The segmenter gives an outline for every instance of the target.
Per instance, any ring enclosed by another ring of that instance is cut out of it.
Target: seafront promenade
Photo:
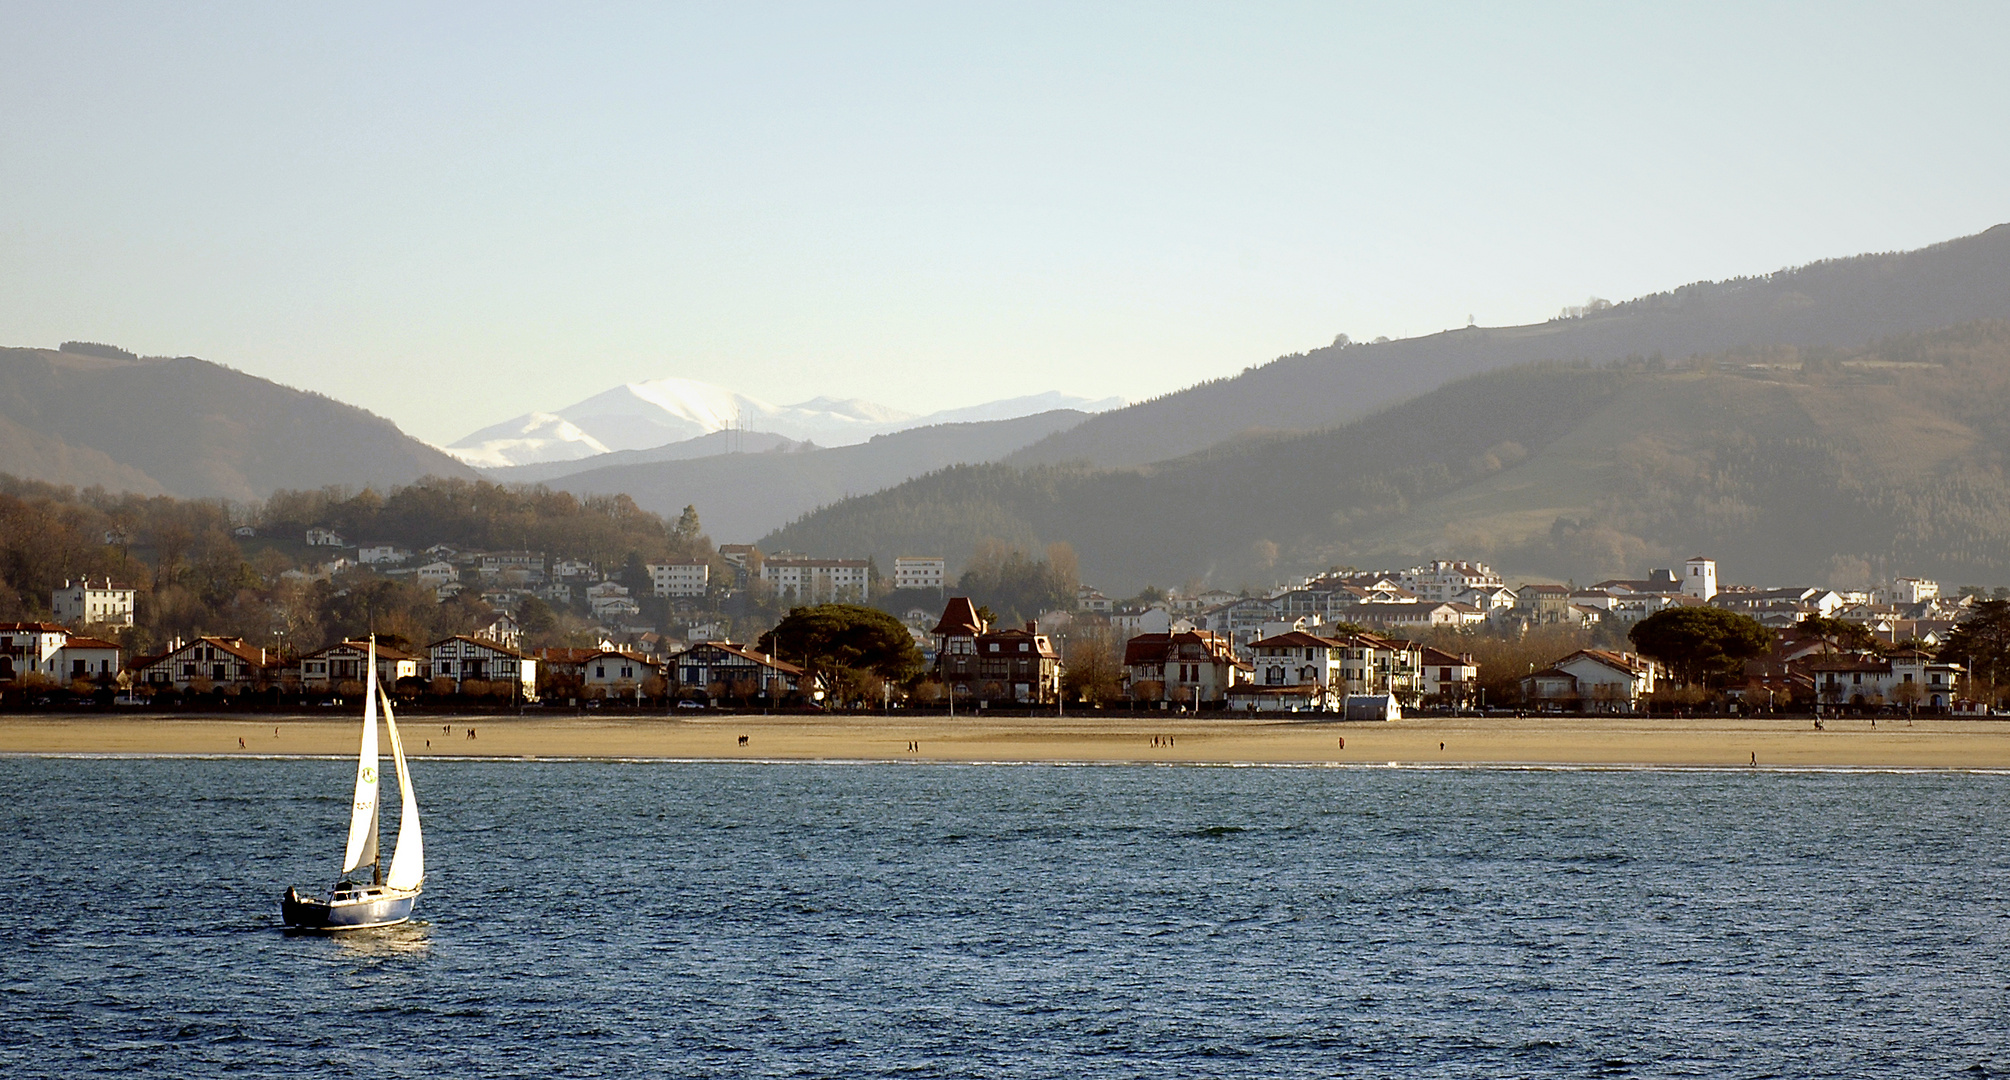
[[[1787,767],[2010,769],[2010,721],[1892,718],[1827,720],[1819,731],[1806,719],[1434,718],[1384,722],[1309,722],[1109,715],[1005,718],[845,716],[823,717],[706,714],[695,718],[418,716],[400,722],[408,750],[415,757],[1021,762],[1421,765],[1742,766]],[[0,754],[48,754],[320,756],[354,753],[354,717],[48,716],[0,716]]]

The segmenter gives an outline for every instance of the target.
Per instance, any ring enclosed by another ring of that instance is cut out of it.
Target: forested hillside
[[[0,621],[48,618],[52,590],[66,578],[108,576],[137,590],[138,625],[121,636],[127,648],[140,653],[176,635],[227,634],[270,648],[308,649],[371,629],[420,642],[482,625],[495,614],[471,590],[441,604],[433,590],[360,570],[308,582],[283,576],[288,569],[309,568],[341,551],[303,547],[301,533],[310,524],[336,528],[359,540],[384,540],[414,546],[444,543],[466,550],[530,549],[558,558],[587,560],[624,574],[633,588],[647,585],[633,570],[647,561],[712,553],[694,513],[669,521],[640,510],[624,496],[577,499],[569,494],[436,478],[380,495],[373,490],[280,491],[261,507],[57,487],[0,474]],[[241,539],[233,530],[255,520],[258,536]],[[534,646],[552,643],[541,631],[529,626]]]
[[[764,546],[886,557],[909,551],[943,551],[958,559],[988,537],[1033,550],[1050,541],[1073,544],[1085,579],[1116,593],[1156,584],[1256,585],[1332,565],[1376,565],[1435,555],[1487,558],[1509,573],[1585,578],[1637,572],[1701,550],[1714,555],[1732,580],[1852,583],[1904,571],[1984,583],[2010,582],[2010,322],[1986,322],[1890,339],[1868,348],[1769,348],[1726,353],[1691,362],[1549,363],[1472,376],[1360,421],[1309,434],[1244,439],[1137,471],[997,465],[946,470],[814,513],[764,539]]]
[[[1660,355],[1672,363],[1696,355],[1780,345],[1860,347],[1879,338],[1979,320],[2010,318],[2010,224],[1912,252],[1838,258],[1757,277],[1699,283],[1535,325],[1455,330],[1420,338],[1315,349],[1120,410],[1104,413],[1013,455],[1014,465],[1083,461],[1100,466],[1137,465],[1174,458],[1250,431],[1315,429],[1353,420],[1467,375],[1545,360],[1606,362]]]
[[[194,358],[138,358],[115,348],[74,344],[68,350],[0,349],[0,471],[52,483],[198,498],[256,499],[276,489],[340,484],[385,487],[430,475],[471,478],[476,474],[451,457],[402,433],[393,423],[361,409]]]

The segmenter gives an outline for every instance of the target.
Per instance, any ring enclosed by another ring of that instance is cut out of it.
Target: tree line
[[[442,604],[433,589],[359,569],[320,578],[286,575],[335,554],[334,549],[305,547],[302,539],[308,526],[332,527],[350,540],[381,540],[416,548],[441,542],[466,550],[539,550],[552,557],[590,562],[634,579],[644,563],[672,557],[717,558],[693,507],[671,522],[639,508],[623,495],[581,498],[536,487],[512,488],[485,482],[430,478],[380,494],[372,490],[277,491],[261,505],[67,488],[0,474],[0,622],[48,619],[53,592],[67,579],[107,578],[136,590],[136,626],[113,630],[129,656],[144,655],[177,638],[220,634],[287,651],[308,651],[374,630],[418,643],[472,630],[494,618],[494,611],[469,589]],[[565,629],[541,603],[526,613],[550,633]],[[257,535],[236,535],[247,524]]]

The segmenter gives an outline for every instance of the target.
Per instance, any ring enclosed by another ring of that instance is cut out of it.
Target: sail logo
[[[373,767],[365,767],[361,772],[361,778],[364,783],[375,783],[377,779],[377,770]]]

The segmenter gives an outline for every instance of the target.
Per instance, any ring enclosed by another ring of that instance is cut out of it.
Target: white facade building
[[[663,670],[643,655],[629,650],[602,650],[585,659],[581,666],[582,688],[598,688],[605,695],[635,695],[649,679],[659,677]]]
[[[1344,657],[1347,643],[1296,630],[1251,642],[1248,648],[1252,657],[1251,682],[1258,686],[1271,687],[1302,686],[1315,706],[1343,694],[1346,683]]]
[[[687,598],[705,596],[709,585],[709,562],[697,559],[675,559],[664,563],[648,564],[646,568],[651,577],[653,594],[658,597]]]
[[[436,589],[441,586],[460,580],[457,568],[450,563],[443,560],[437,560],[420,566],[413,571],[415,582],[421,586]]]
[[[1460,594],[1473,590],[1503,588],[1503,579],[1487,565],[1475,562],[1438,560],[1426,566],[1413,567],[1396,576],[1396,583],[1426,603],[1439,603],[1466,599]]]
[[[111,680],[120,670],[119,648],[115,643],[79,635],[58,624],[35,622],[0,623],[0,682],[12,681],[27,673],[37,673],[58,682],[88,679]]]
[[[901,556],[895,558],[895,588],[900,589],[941,589],[945,586],[946,560],[938,556],[921,557],[913,556]]]
[[[94,582],[89,578],[78,581],[66,580],[62,587],[54,591],[51,605],[55,620],[62,623],[107,624],[130,626],[134,623],[134,589],[117,587],[108,578]]]
[[[1539,706],[1591,713],[1627,713],[1639,711],[1648,695],[1653,694],[1661,671],[1657,663],[1632,653],[1587,648],[1560,660],[1550,667],[1522,678],[1523,700]]]
[[[401,563],[410,558],[411,553],[392,543],[384,542],[367,542],[359,545],[357,559],[360,564],[367,565]]]
[[[1699,556],[1686,560],[1682,588],[1683,593],[1702,601],[1709,601],[1718,593],[1716,564],[1713,560]]]
[[[613,581],[602,581],[588,587],[586,593],[589,608],[594,617],[601,618],[612,616],[637,614],[640,606],[632,599],[628,588]]]
[[[761,564],[760,576],[776,593],[797,604],[813,604],[827,602],[861,602],[868,596],[869,561],[861,559],[828,559],[797,556],[776,556],[767,559]]]
[[[457,636],[434,643],[428,647],[428,669],[433,679],[450,679],[458,693],[469,679],[504,685],[514,696],[530,701],[537,701],[536,659],[496,642],[465,636]]]
[[[1911,605],[1938,598],[1940,594],[1939,582],[1919,578],[1899,577],[1894,580],[1891,592],[1891,603],[1898,605]]]

